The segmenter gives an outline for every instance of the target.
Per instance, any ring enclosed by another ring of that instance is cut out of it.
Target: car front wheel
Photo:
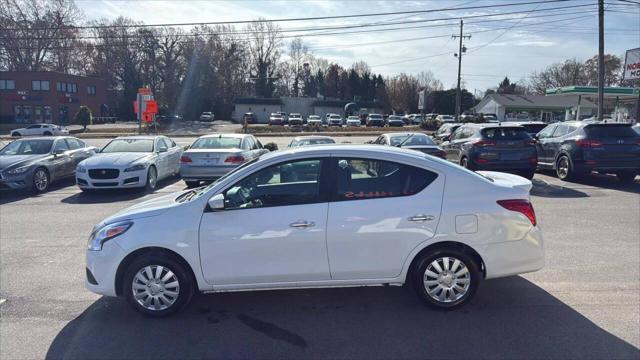
[[[22,135],[18,132],[12,132],[11,135],[13,137],[19,137]]]
[[[456,249],[438,249],[424,255],[418,262],[414,272],[414,284],[418,297],[426,304],[437,309],[448,310],[462,306],[472,298],[478,288],[481,276],[478,266],[473,259],[464,252]]]
[[[559,179],[567,181],[575,178],[575,172],[573,168],[570,160],[568,156],[563,155],[558,158],[556,165],[556,173]]]
[[[620,182],[625,183],[633,183],[636,176],[637,175],[633,172],[620,172],[616,174],[616,175]]]
[[[50,177],[48,171],[44,168],[40,167],[42,168],[38,168],[34,171],[32,183],[32,190],[39,193],[45,192],[48,188],[50,184]]]
[[[148,170],[147,176],[147,180],[145,189],[148,191],[153,191],[156,189],[157,185],[157,171],[155,167],[154,166],[150,166]]]
[[[125,271],[122,292],[129,303],[138,311],[144,314],[155,317],[162,317],[170,315],[176,312],[186,305],[192,297],[195,285],[187,269],[172,257],[162,254],[152,254],[144,255],[133,261]]]

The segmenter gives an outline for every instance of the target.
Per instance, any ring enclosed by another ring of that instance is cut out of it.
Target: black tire
[[[567,155],[562,155],[557,158],[555,168],[557,177],[562,180],[566,181],[570,181],[576,179],[576,174],[570,159]]]
[[[50,175],[47,169],[43,167],[38,167],[40,168],[35,169],[32,178],[31,189],[36,193],[43,193],[47,191],[50,185]]]
[[[535,174],[535,170],[528,170],[521,172],[521,176],[522,176],[530,180],[532,180]]]
[[[145,191],[149,192],[153,192],[157,187],[158,178],[157,177],[157,171],[154,165],[150,166],[147,172],[147,179],[145,187]]]
[[[473,171],[475,168],[471,162],[472,161],[469,161],[468,157],[464,156],[460,159],[460,165],[465,168],[469,170]]]
[[[467,304],[478,289],[482,275],[479,269],[479,265],[465,252],[454,248],[438,248],[423,255],[417,260],[416,265],[412,274],[414,288],[419,298],[427,305],[440,310],[451,310]],[[443,271],[445,268],[443,259],[448,258],[449,272],[453,274],[442,277],[443,284],[438,282],[440,278],[437,278],[427,274],[427,269],[433,274],[433,269],[432,263],[437,262]],[[464,293],[458,291],[455,285],[449,286],[447,282],[456,284],[465,290]],[[444,294],[444,301],[441,301],[431,296],[436,296]],[[469,285],[465,288],[461,287],[457,282],[467,281],[462,286]],[[463,271],[461,266],[466,267],[467,271],[462,274],[458,274]],[[460,262],[454,270],[455,259]],[[430,282],[436,281],[436,284],[428,285],[425,281]]]
[[[128,303],[136,310],[146,315],[154,317],[164,317],[173,314],[181,309],[191,301],[195,288],[195,284],[189,270],[173,257],[160,253],[148,253],[136,259],[128,266],[123,275],[122,287],[121,291]],[[141,276],[150,281],[144,284],[136,275],[147,267],[151,269],[152,279],[148,278],[146,274]],[[169,275],[167,270],[174,274],[163,282],[153,278],[157,275],[158,267],[162,267],[159,278],[164,278]],[[151,309],[144,306],[144,301],[150,299],[149,306],[157,307],[157,309]],[[177,280],[177,286],[171,285]],[[141,304],[136,298],[140,298]],[[136,287],[134,291],[134,282]]]
[[[48,132],[44,132],[43,135],[46,136],[52,136],[53,134],[51,132],[47,131]]]
[[[200,182],[198,181],[185,181],[187,188],[194,188],[199,186]]]
[[[634,182],[636,175],[634,172],[620,172],[615,174],[621,183],[629,184]]]
[[[12,132],[11,135],[13,137],[21,137],[21,134],[18,132]]]

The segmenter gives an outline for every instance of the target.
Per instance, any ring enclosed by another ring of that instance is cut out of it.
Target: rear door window
[[[567,134],[569,130],[569,127],[566,125],[558,125],[555,130],[553,134],[553,137],[559,137],[563,136]]]
[[[428,170],[394,162],[370,159],[352,158],[343,158],[337,160],[336,179],[336,192],[333,197],[337,201],[344,201],[414,195],[423,190],[437,178],[437,173]]]
[[[527,131],[523,128],[519,127],[501,127],[499,128],[490,128],[482,130],[482,134],[484,138],[492,140],[521,140],[529,138]]]
[[[72,150],[78,149],[82,147],[79,141],[75,139],[71,138],[66,138],[65,140],[67,143],[68,147]]]

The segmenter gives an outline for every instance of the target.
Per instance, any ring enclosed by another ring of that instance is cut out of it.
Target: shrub
[[[79,110],[78,111],[75,115],[75,122],[83,126],[83,128],[85,131],[87,127],[91,122],[92,115],[90,109],[86,106],[80,106]]]

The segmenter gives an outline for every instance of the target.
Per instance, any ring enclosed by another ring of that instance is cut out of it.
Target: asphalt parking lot
[[[4,359],[63,359],[322,358],[443,358],[454,359],[473,358],[640,359],[640,177],[632,185],[621,185],[615,177],[596,175],[574,183],[563,182],[548,174],[535,175],[532,200],[545,236],[547,266],[539,272],[484,282],[470,305],[454,312],[437,312],[424,307],[410,289],[389,287],[225,293],[197,296],[189,307],[171,319],[149,319],[137,313],[122,300],[97,296],[84,289],[84,252],[91,227],[105,217],[137,202],[186,188],[181,180],[162,181],[154,195],[131,191],[84,194],[70,181],[54,184],[50,192],[39,196],[17,192],[0,191],[0,357]],[[283,149],[289,138],[263,138],[263,143],[274,141]],[[340,142],[362,143],[370,138],[338,138]],[[87,140],[91,145],[102,146],[108,139]],[[193,138],[175,138],[180,145],[191,144]]]

